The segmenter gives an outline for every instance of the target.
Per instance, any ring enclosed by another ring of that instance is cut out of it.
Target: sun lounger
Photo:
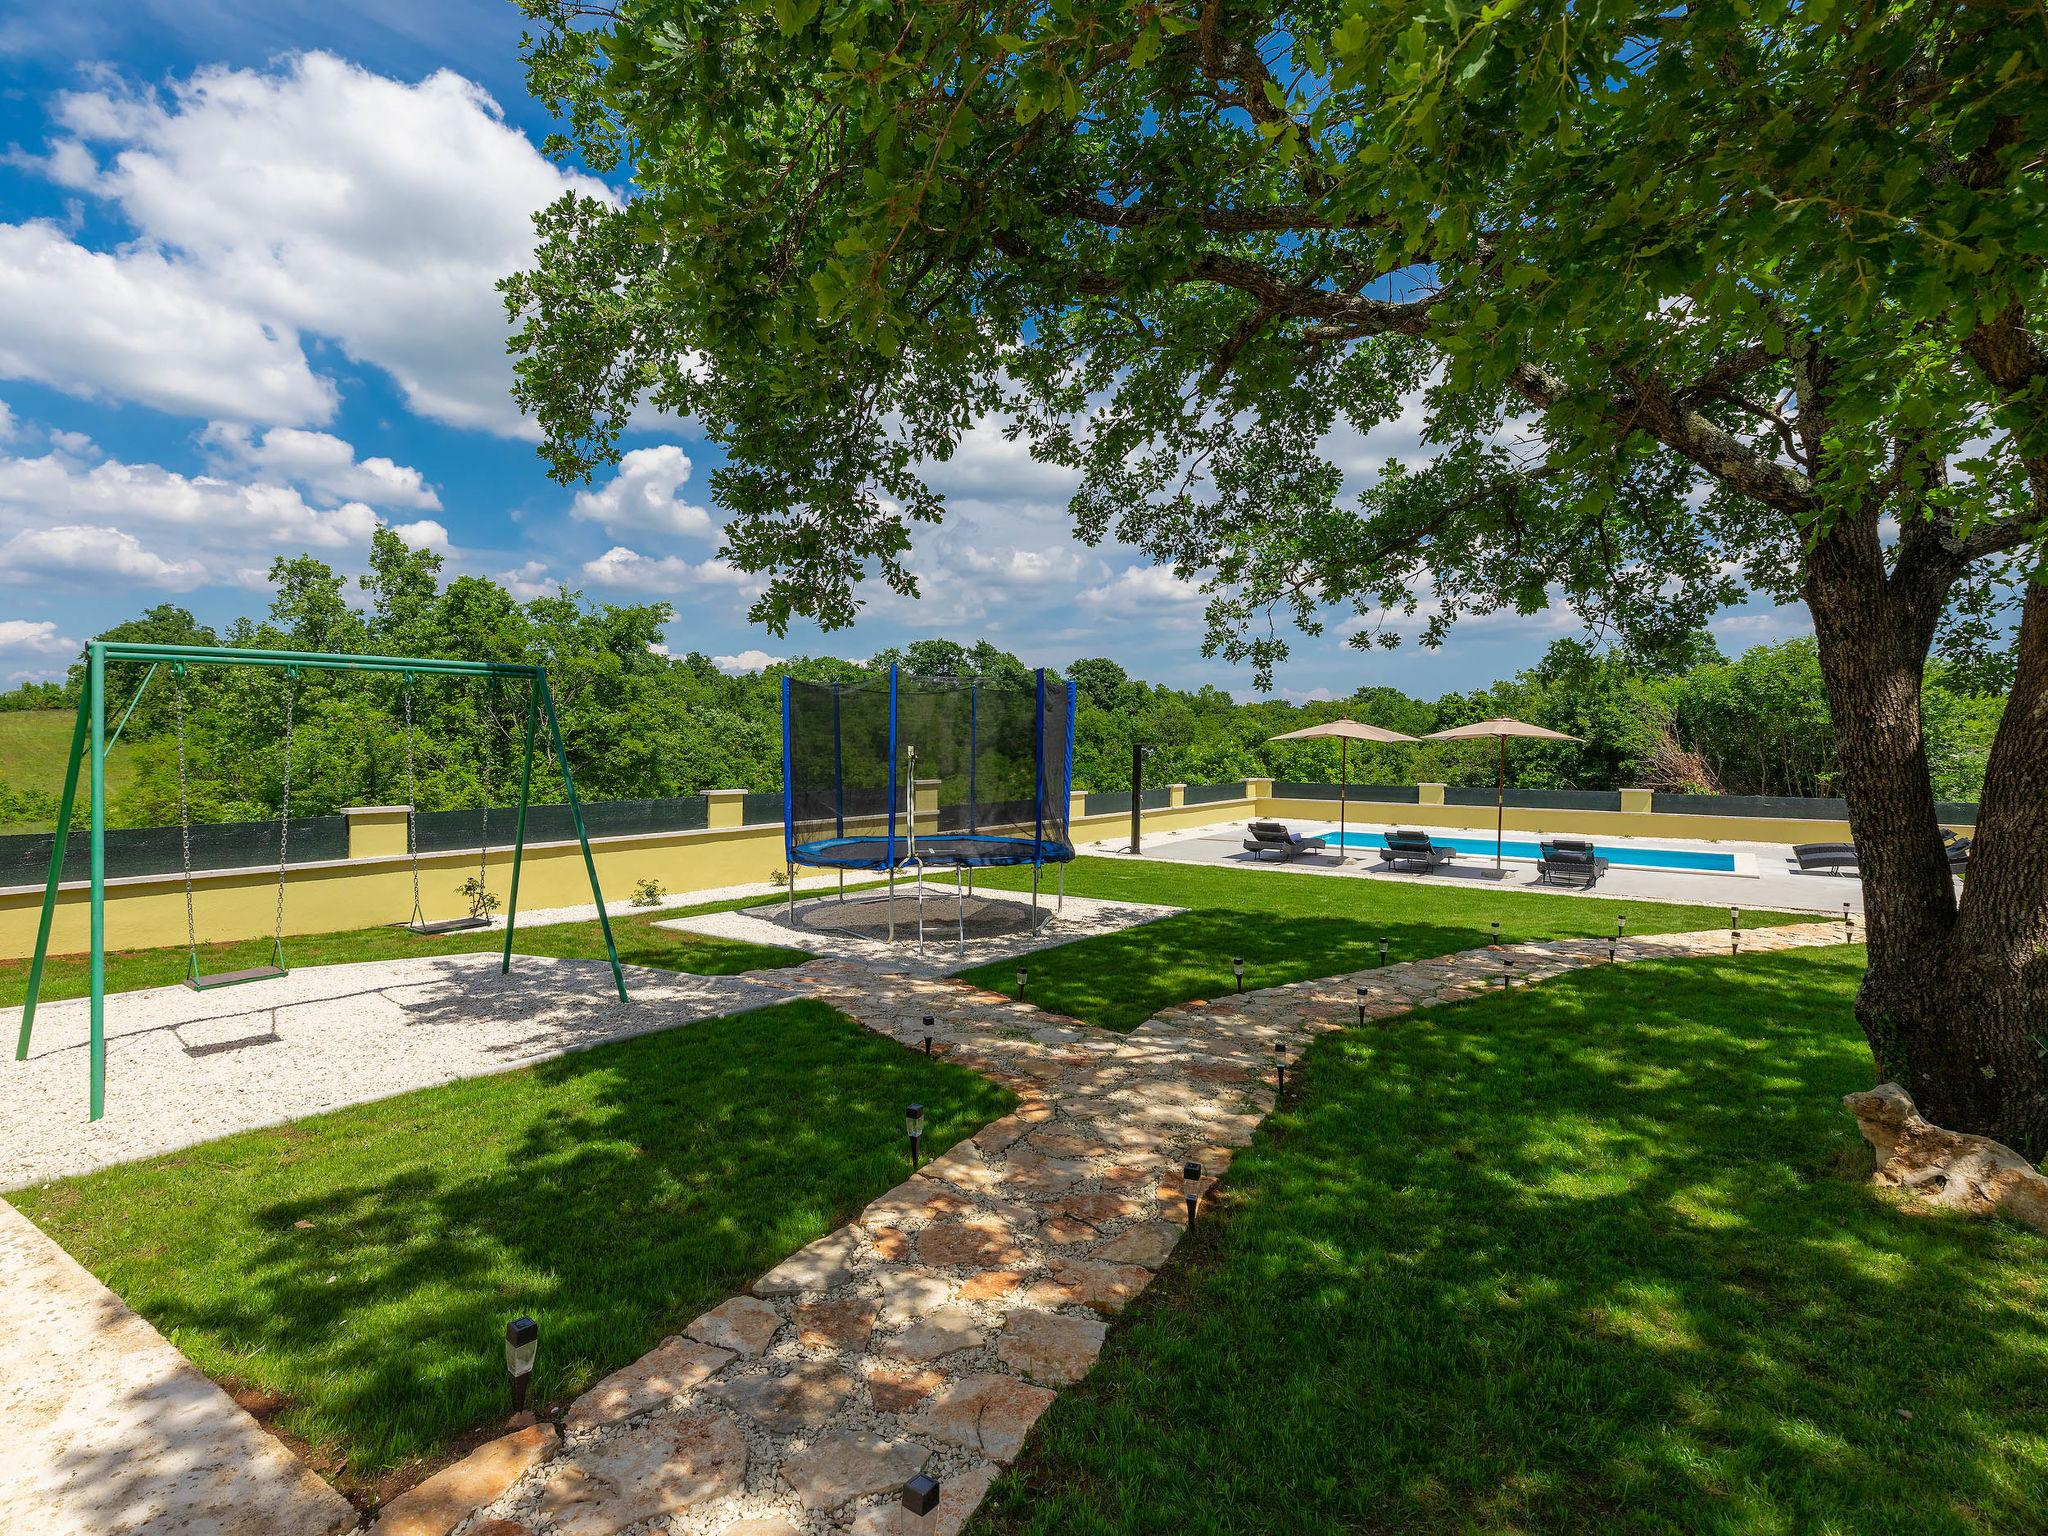
[[[1606,866],[1606,861],[1598,857],[1591,842],[1579,839],[1552,839],[1539,843],[1538,875],[1540,881],[1593,887]]]
[[[1307,837],[1291,831],[1282,824],[1269,821],[1254,821],[1247,824],[1250,835],[1243,842],[1244,849],[1255,854],[1273,854],[1284,860],[1308,853],[1321,852],[1327,847],[1326,840],[1319,837]]]
[[[1378,854],[1379,861],[1393,867],[1409,867],[1426,874],[1453,856],[1454,850],[1434,843],[1425,832],[1409,829],[1400,829],[1383,834],[1386,848]]]
[[[1853,843],[1812,843],[1792,846],[1792,854],[1802,872],[1813,873],[1824,872],[1839,876],[1845,869],[1854,871],[1857,867],[1857,852]]]

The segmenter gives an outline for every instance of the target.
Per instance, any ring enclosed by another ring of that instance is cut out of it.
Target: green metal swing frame
[[[545,668],[541,666],[455,660],[96,641],[87,646],[87,675],[79,700],[15,1058],[26,1059],[68,846],[72,806],[83,766],[89,780],[90,1054],[89,1120],[103,1118],[105,1095],[105,804],[107,756],[157,668],[166,665],[210,665],[494,678],[525,682],[528,686],[524,749],[500,973],[510,971],[527,814],[539,724],[545,719],[598,914],[619,1000],[629,999]],[[107,729],[106,667],[111,663],[144,663],[149,668],[110,736]]]

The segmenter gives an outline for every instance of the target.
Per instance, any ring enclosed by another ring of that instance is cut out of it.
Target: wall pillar
[[[408,849],[408,829],[409,807],[402,805],[349,807],[341,811],[346,819],[348,856],[351,860],[407,854]]]
[[[1619,791],[1620,799],[1620,808],[1623,813],[1640,814],[1649,814],[1652,810],[1653,792],[1647,789],[1633,788],[1624,788]]]
[[[1442,783],[1419,783],[1417,787],[1417,804],[1422,805],[1441,806],[1446,803],[1445,791],[1447,787]]]
[[[1070,791],[1068,813],[1070,824],[1083,818],[1086,814],[1087,791],[1078,789]]]
[[[1168,786],[1169,796],[1168,808],[1177,808],[1185,805],[1185,792],[1187,787],[1185,783],[1175,783]]]
[[[735,828],[743,824],[745,789],[723,788],[704,791],[704,797],[707,803],[707,829]]]
[[[1243,781],[1245,798],[1259,803],[1273,796],[1273,780],[1269,778],[1249,778]]]

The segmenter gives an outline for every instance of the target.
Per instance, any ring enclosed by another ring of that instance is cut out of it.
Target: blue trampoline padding
[[[927,862],[979,867],[1064,862],[1076,857],[1072,845],[1058,841],[970,834],[919,837],[914,854]],[[817,867],[883,869],[908,862],[913,854],[907,838],[894,839],[892,860],[890,838],[870,837],[833,837],[794,844],[790,851],[794,862]]]

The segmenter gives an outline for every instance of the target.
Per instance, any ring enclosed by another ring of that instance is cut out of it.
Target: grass
[[[1217,1207],[1116,1330],[1095,1373],[1060,1396],[972,1529],[979,1536],[1300,1532],[1949,1535],[2048,1528],[2048,1240],[2012,1225],[1908,1211],[1868,1184],[1869,1156],[1837,1098],[1870,1083],[1869,1056],[1849,1012],[1863,954],[1846,948],[1732,960],[1636,962],[1325,1037],[1304,1054],[1289,1100],[1232,1167]]]
[[[613,917],[614,941],[622,963],[703,975],[730,975],[752,970],[794,966],[811,957],[801,951],[692,934],[656,926],[675,917],[735,909],[781,898],[749,897]],[[460,953],[497,952],[503,947],[503,931],[478,930],[431,937],[416,936],[399,926],[388,925],[342,932],[286,938],[286,958],[293,968]],[[106,958],[106,983],[109,994],[181,983],[186,975],[187,949],[178,947],[110,951]],[[605,959],[602,931],[595,920],[515,928],[515,954],[577,959]],[[200,970],[209,973],[268,964],[272,943],[268,937],[200,945]],[[84,954],[51,955],[46,962],[41,993],[43,1002],[87,995],[90,963]],[[28,959],[0,960],[0,1006],[20,1007],[26,1000]]]
[[[15,791],[40,790],[56,796],[62,789],[76,713],[66,710],[24,710],[0,712],[0,779]],[[132,781],[134,770],[125,745],[117,745],[108,758],[108,793],[110,798]],[[51,830],[53,821],[0,823],[0,834]]]
[[[1389,938],[1389,962],[1411,961],[1490,943],[1492,921],[1499,919],[1503,943],[1612,935],[1617,914],[1626,917],[1629,934],[1726,929],[1729,908],[1602,900],[1409,881],[1341,879],[1237,868],[1081,858],[1067,868],[1068,894],[1184,907],[1192,910],[1145,925],[1044,950],[1029,957],[1028,998],[1041,1007],[1116,1031],[1130,1030],[1165,1007],[1232,991],[1232,958],[1245,958],[1247,989],[1366,969],[1378,962],[1378,938]],[[961,978],[992,990],[1014,992],[1015,962],[1007,961],[963,970]],[[1029,888],[1029,871],[984,871],[984,885]],[[1801,914],[1750,917],[1751,924],[1823,920]]]
[[[908,1175],[901,1106],[923,1101],[934,1155],[1012,1107],[1010,1095],[972,1073],[876,1037],[825,1005],[804,1000],[599,1047],[524,1070],[449,1084],[79,1177],[11,1197],[43,1228],[215,1378],[281,1400],[271,1425],[302,1441],[349,1492],[444,1453],[463,1431],[507,1412],[501,1336],[507,1318],[529,1311],[541,1326],[534,1396],[557,1406],[741,1288],[795,1249],[846,1222],[868,1200]]]

